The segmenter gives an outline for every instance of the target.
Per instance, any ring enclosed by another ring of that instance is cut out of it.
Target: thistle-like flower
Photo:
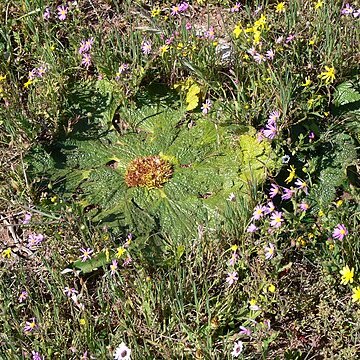
[[[173,167],[171,163],[167,160],[163,159],[159,156],[149,156],[147,157],[142,157],[134,159],[128,166],[126,172],[125,177],[125,181],[128,187],[145,187],[149,189],[156,188],[160,188],[172,177],[173,173]]]

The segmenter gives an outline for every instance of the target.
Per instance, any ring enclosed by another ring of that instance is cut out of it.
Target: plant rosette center
[[[162,158],[158,155],[154,156],[138,157],[131,161],[127,167],[125,175],[125,182],[128,187],[146,187],[147,189],[160,188],[167,182],[169,181],[172,176],[174,171],[173,166],[169,161]]]

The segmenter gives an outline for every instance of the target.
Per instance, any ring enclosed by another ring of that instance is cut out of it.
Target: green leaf
[[[108,254],[105,252],[101,252],[92,258],[85,261],[78,260],[74,262],[67,267],[72,268],[74,268],[80,270],[82,274],[90,273],[94,271],[111,263],[114,252],[110,253],[112,254]]]

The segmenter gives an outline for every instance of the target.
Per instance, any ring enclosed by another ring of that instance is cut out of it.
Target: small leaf
[[[109,255],[108,257],[106,252],[101,252],[94,257],[88,260],[84,261],[78,260],[72,263],[69,267],[75,268],[81,271],[83,274],[90,273],[96,270],[101,267],[105,266],[111,263],[111,257],[114,253]]]

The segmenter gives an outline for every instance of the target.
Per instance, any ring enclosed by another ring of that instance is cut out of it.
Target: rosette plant
[[[162,233],[173,238],[181,239],[196,233],[199,225],[214,226],[224,221],[224,210],[229,202],[229,194],[234,193],[243,205],[250,201],[249,187],[261,183],[266,178],[266,171],[276,166],[270,144],[266,141],[258,142],[253,128],[245,126],[230,131],[227,126],[218,125],[203,116],[189,115],[184,108],[165,105],[148,105],[118,108],[117,112],[122,125],[122,131],[116,131],[115,128],[106,129],[105,125],[113,117],[118,104],[109,103],[108,109],[101,114],[103,126],[96,135],[70,133],[66,140],[56,144],[57,151],[44,155],[43,151],[34,153],[30,162],[38,171],[48,158],[49,165],[42,172],[49,173],[54,180],[54,190],[66,197],[75,193],[79,204],[84,207],[93,208],[90,213],[94,222],[127,229],[138,234]]]

